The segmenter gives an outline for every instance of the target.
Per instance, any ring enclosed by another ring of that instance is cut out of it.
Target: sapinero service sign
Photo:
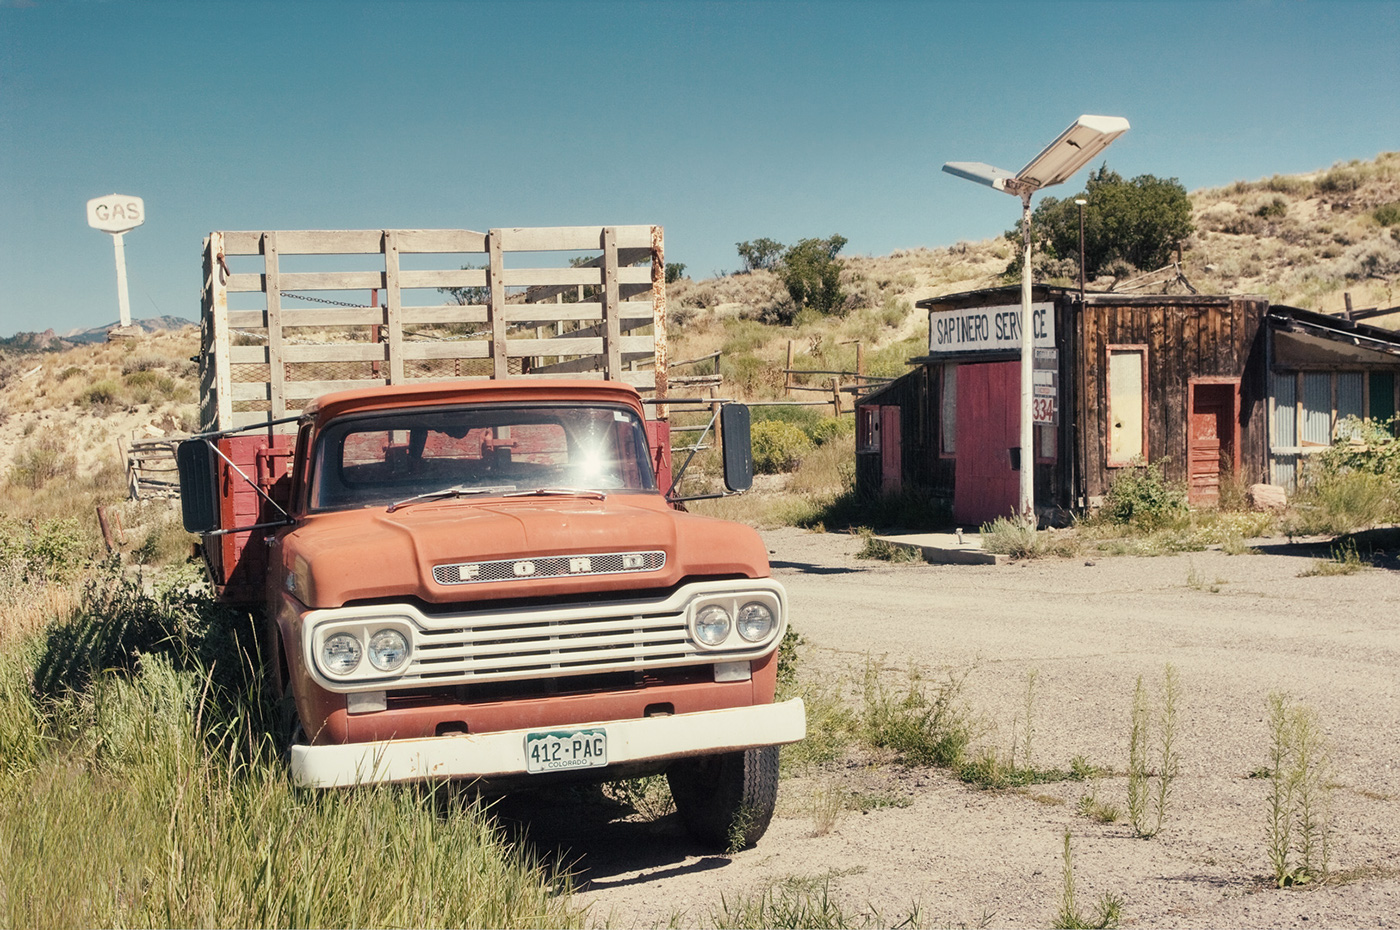
[[[930,314],[929,354],[971,352],[975,351],[1020,350],[1022,343],[1020,330],[1021,306],[1017,304],[936,312]],[[1053,305],[1049,302],[1032,304],[1033,345],[1039,347],[1051,347],[1055,346]]]

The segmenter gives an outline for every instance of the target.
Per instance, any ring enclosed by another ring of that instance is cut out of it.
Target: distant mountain
[[[0,339],[0,347],[18,352],[48,352],[59,351],[79,345],[106,341],[108,331],[119,324],[115,321],[104,326],[70,331],[60,336],[51,328],[39,333],[31,332],[18,332],[14,336]],[[178,329],[194,325],[194,321],[174,316],[164,315],[158,317],[135,320],[132,324],[133,328],[149,333]]]
[[[146,332],[155,332],[176,329],[196,324],[193,320],[167,315],[163,315],[158,317],[134,320],[132,326]],[[118,320],[103,326],[86,329],[76,329],[64,334],[62,338],[76,344],[106,341],[108,330],[118,325]]]

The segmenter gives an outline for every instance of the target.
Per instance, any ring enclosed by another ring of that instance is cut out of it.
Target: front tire
[[[741,751],[681,760],[672,765],[667,775],[677,810],[692,835],[705,844],[735,852],[752,846],[765,834],[775,809],[778,789],[779,746],[768,746]]]

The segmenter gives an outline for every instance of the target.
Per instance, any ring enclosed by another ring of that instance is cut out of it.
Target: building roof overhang
[[[1310,360],[1322,363],[1367,363],[1400,364],[1400,332],[1351,321],[1344,318],[1286,306],[1274,306],[1269,309],[1268,323],[1276,338],[1275,362],[1300,363]]]

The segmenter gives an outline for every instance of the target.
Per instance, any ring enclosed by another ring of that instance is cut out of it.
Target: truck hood
[[[769,573],[766,549],[755,531],[747,526],[673,511],[656,494],[615,494],[602,501],[589,496],[424,502],[389,513],[380,508],[312,515],[274,542],[278,582],[309,607],[329,608],[367,599],[414,597],[433,604],[506,598],[560,597],[672,587],[688,576],[766,577]],[[663,553],[646,557],[643,568],[630,559],[626,571],[606,571],[596,556]]]

